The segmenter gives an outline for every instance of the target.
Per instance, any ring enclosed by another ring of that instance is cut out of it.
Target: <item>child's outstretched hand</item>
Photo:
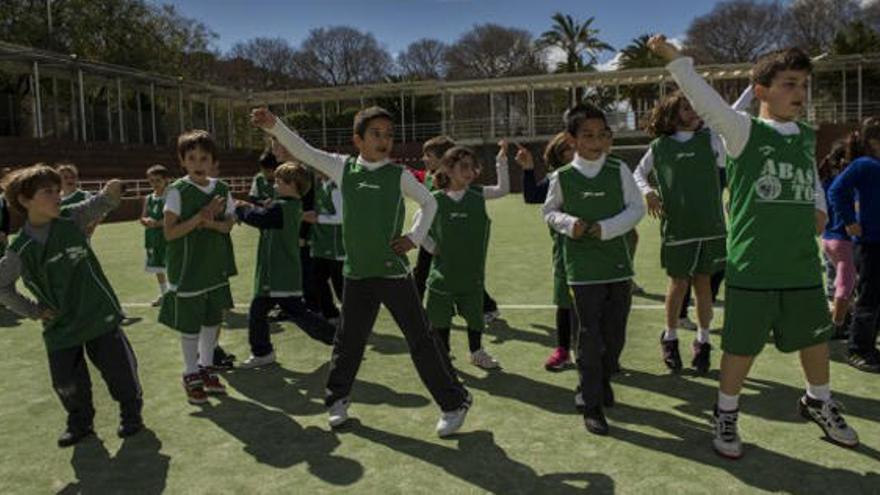
[[[498,141],[499,150],[497,154],[497,159],[506,160],[507,158],[508,141],[506,139],[502,139]]]
[[[514,143],[517,147],[517,152],[515,156],[515,161],[520,165],[522,169],[526,170],[530,170],[534,169],[534,160],[532,155],[530,151],[525,147],[518,143]]]
[[[255,126],[262,129],[267,130],[271,128],[275,125],[277,118],[267,107],[260,107],[252,110],[251,113],[251,123]]]
[[[106,183],[103,189],[103,193],[108,196],[116,202],[120,201],[123,190],[123,185],[121,181],[117,179],[112,179]]]
[[[666,36],[662,34],[658,34],[651,37],[648,42],[647,45],[650,50],[663,59],[667,61],[671,61],[681,56],[680,52],[675,46],[668,42]]]
[[[393,240],[391,244],[392,250],[398,255],[403,255],[407,253],[407,252],[416,248],[416,246],[410,238],[406,236],[402,236]]]
[[[659,218],[663,216],[663,208],[662,201],[656,192],[652,191],[644,195],[649,215],[655,218]]]

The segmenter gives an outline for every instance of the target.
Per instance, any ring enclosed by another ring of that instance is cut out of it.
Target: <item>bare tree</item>
[[[873,0],[863,4],[863,13],[866,22],[876,30],[880,31],[880,0]]]
[[[304,79],[327,85],[338,85],[361,84],[380,81],[391,72],[392,62],[390,54],[380,45],[371,33],[363,33],[349,26],[337,26],[311,30],[294,57],[294,65],[299,76]]]
[[[537,49],[535,48],[531,34],[525,30],[500,26],[495,24],[481,24],[461,36],[446,53],[446,61],[448,65],[448,79],[488,78],[545,73],[546,67]]]
[[[404,52],[400,53],[397,58],[397,63],[401,73],[405,77],[415,79],[443,79],[446,74],[446,66],[445,59],[448,46],[439,40],[424,38],[411,43]]]
[[[711,12],[692,21],[687,31],[684,46],[686,52],[702,63],[727,63],[752,61],[760,54],[778,47],[781,34],[781,26],[784,10],[778,3],[761,3],[754,0],[732,0],[717,4]]]
[[[274,38],[258,37],[245,41],[236,43],[229,52],[229,58],[242,58],[250,61],[257,67],[280,74],[292,74],[294,70],[294,60],[295,50],[288,41],[282,38]]]
[[[815,55],[829,50],[836,34],[844,29],[846,25],[857,18],[861,10],[859,3],[855,0],[795,0],[787,10],[784,24],[789,44],[796,45]]]

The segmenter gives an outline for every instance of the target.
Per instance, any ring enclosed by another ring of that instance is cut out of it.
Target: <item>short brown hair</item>
[[[567,165],[564,154],[571,146],[568,139],[568,134],[565,132],[560,132],[551,139],[546,146],[543,155],[544,161],[549,171],[552,171],[563,166]]]
[[[471,148],[464,146],[454,146],[445,152],[441,160],[441,169],[435,173],[434,178],[437,187],[444,189],[450,185],[450,178],[443,171],[443,169],[450,169],[462,163],[465,159],[470,158],[472,166],[479,171],[480,167],[479,159],[476,154]]]
[[[155,164],[147,169],[146,176],[158,175],[166,179],[170,177],[170,173],[168,169],[163,165],[159,164]]]
[[[26,209],[20,202],[18,197],[22,196],[27,199],[32,199],[38,189],[49,186],[56,186],[60,187],[61,181],[60,175],[57,170],[43,163],[39,163],[25,168],[14,170],[3,179],[2,184],[6,199],[12,209],[20,213],[26,213]]]
[[[354,133],[362,139],[364,138],[367,127],[373,120],[380,119],[385,119],[389,121],[393,124],[394,120],[390,112],[379,106],[372,106],[358,112],[355,116],[353,126]]]
[[[809,74],[812,72],[812,62],[808,54],[801,49],[796,47],[772,51],[761,56],[757,59],[751,70],[751,83],[758,84],[767,87],[771,85],[772,81],[779,72],[788,70],[799,71],[803,71]]]
[[[212,158],[216,158],[215,152],[216,144],[210,133],[204,130],[197,129],[184,132],[178,137],[177,144],[177,149],[178,157],[182,160],[187,152],[196,149],[200,149],[210,154]]]
[[[295,184],[300,195],[304,195],[308,193],[312,185],[312,176],[309,170],[301,164],[289,162],[285,162],[275,169],[275,179],[288,184]]]
[[[59,174],[62,172],[67,171],[71,172],[79,178],[79,173],[78,169],[76,165],[70,162],[59,162],[55,164],[55,169]]]
[[[422,149],[423,153],[427,154],[429,153],[441,159],[448,150],[455,146],[454,140],[448,136],[444,135],[439,135],[428,140],[424,143]]]
[[[646,129],[647,133],[652,137],[668,136],[675,134],[680,124],[679,115],[682,105],[688,102],[684,94],[679,91],[675,91],[664,98],[657,104],[653,107]]]

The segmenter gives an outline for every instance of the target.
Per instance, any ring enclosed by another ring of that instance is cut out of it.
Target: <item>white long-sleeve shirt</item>
[[[646,209],[640,192],[628,167],[625,165],[620,168],[620,175],[624,198],[625,209],[614,216],[598,221],[601,228],[601,240],[607,240],[625,234],[634,228],[645,214]],[[561,210],[563,203],[563,194],[558,178],[558,171],[550,176],[547,197],[543,206],[542,211],[545,221],[556,231],[573,238],[574,225],[579,219],[575,216],[566,213]],[[605,163],[607,156],[603,154],[598,160],[593,161],[585,159],[576,154],[573,163],[575,169],[589,179],[598,175]]]
[[[504,159],[496,158],[496,166],[497,184],[492,186],[485,186],[482,188],[483,196],[486,200],[491,200],[503,197],[510,192],[510,186],[508,160]],[[457,202],[461,201],[467,192],[467,188],[457,191],[445,190],[445,194],[452,199]],[[424,240],[422,247],[431,254],[434,254],[436,250],[436,242],[428,235]]]
[[[680,57],[667,64],[667,68],[696,111],[705,121],[709,127],[720,134],[727,154],[733,158],[739,157],[745,148],[750,135],[752,120],[747,114],[739,112],[730,107],[714,89],[694,70],[693,61],[690,57]],[[761,120],[772,127],[784,137],[801,133],[797,123],[793,121],[781,122],[761,117]],[[824,192],[817,172],[815,173],[814,200],[816,209],[827,212],[827,208]]]
[[[348,156],[330,153],[314,148],[298,135],[292,131],[280,120],[276,119],[276,123],[268,132],[297,159],[318,170],[326,175],[338,185],[341,190],[343,186],[343,172]],[[404,171],[400,177],[400,187],[403,195],[415,201],[420,207],[420,213],[415,215],[410,231],[405,234],[414,244],[421,245],[433,221],[437,207],[436,201],[427,189],[415,179],[413,175]],[[357,164],[370,170],[374,170],[392,163],[387,159],[377,162],[368,162],[362,156],[358,156]]]

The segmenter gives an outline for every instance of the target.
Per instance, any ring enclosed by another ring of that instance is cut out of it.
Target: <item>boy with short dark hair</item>
[[[724,139],[730,194],[730,217],[727,247],[727,283],[719,393],[714,413],[715,435],[712,446],[722,457],[741,458],[742,446],[738,431],[739,393],[756,356],[761,352],[771,331],[777,348],[784,353],[798,351],[807,383],[806,392],[797,403],[802,415],[818,424],[832,442],[848,446],[858,445],[858,436],[842,417],[839,404],[831,398],[828,342],[832,328],[822,286],[822,273],[815,236],[825,226],[825,201],[815,164],[815,134],[812,128],[796,120],[807,103],[807,87],[812,65],[809,56],[799,49],[778,50],[760,57],[751,70],[755,97],[761,102],[759,119],[735,111],[694,71],[692,59],[685,57],[660,34],[649,40],[650,49],[670,63],[666,66],[697,112]]]
[[[259,162],[260,171],[253,177],[251,188],[249,192],[249,198],[251,202],[265,207],[275,196],[274,179],[274,171],[280,164],[277,158],[269,147],[260,155]]]
[[[6,198],[12,208],[26,215],[26,222],[0,262],[0,303],[17,313],[42,322],[53,386],[68,414],[66,429],[58,439],[59,447],[71,446],[93,433],[94,408],[85,354],[99,370],[113,398],[120,405],[120,425],[116,433],[121,437],[131,436],[142,429],[142,393],[137,374],[137,363],[132,349],[120,325],[124,317],[117,298],[89,244],[86,234],[87,227],[119,204],[123,185],[117,180],[108,181],[103,191],[89,199],[64,208],[64,216],[60,204],[60,175],[42,163],[13,172],[4,179]],[[19,277],[36,298],[36,303],[18,293],[15,286]]]
[[[393,144],[393,117],[381,107],[371,107],[358,113],[354,120],[354,143],[360,152],[358,158],[332,154],[312,148],[265,108],[252,111],[252,122],[273,136],[298,159],[327,175],[341,188],[343,196],[343,238],[346,254],[344,273],[346,277],[341,326],[336,335],[325,403],[330,409],[328,420],[332,427],[340,426],[348,420],[349,395],[363,357],[366,343],[382,303],[387,307],[405,335],[418,373],[443,412],[436,428],[439,436],[454,434],[462,425],[471,403],[471,396],[458,380],[455,371],[434,332],[430,329],[409,270],[406,252],[421,244],[430,227],[437,209],[436,200],[413,176],[388,160]],[[401,236],[405,216],[404,195],[420,204],[412,230]]]

